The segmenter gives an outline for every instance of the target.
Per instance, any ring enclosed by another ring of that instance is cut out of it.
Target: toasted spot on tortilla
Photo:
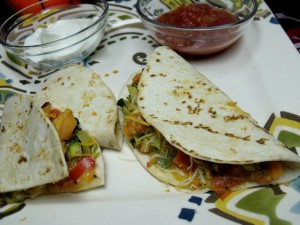
[[[189,125],[193,125],[193,122],[189,121],[180,121],[176,120],[174,121],[166,119],[162,119],[163,122],[166,122],[170,124],[179,125],[185,126]],[[153,118],[155,118],[154,116]]]
[[[27,158],[23,156],[20,156],[18,160],[18,164],[25,163],[27,162]]]
[[[12,148],[12,150],[16,152],[17,153],[19,153],[23,151],[22,147],[18,144],[16,143],[15,143]]]
[[[45,149],[41,149],[38,153],[37,156],[40,158],[44,158],[46,154],[46,150]]]
[[[227,122],[231,122],[229,121],[233,122],[233,121],[241,119],[242,120],[246,118],[244,115],[238,114],[240,115],[225,116],[224,115],[224,120]]]
[[[58,160],[59,165],[62,167],[64,166],[64,163],[60,157]]]
[[[201,110],[201,108],[199,106],[193,107],[190,105],[187,106],[188,112],[188,114],[199,114]]]
[[[170,140],[170,142],[171,144],[182,148],[181,144],[174,139],[172,135],[170,137],[171,142]]]
[[[1,132],[4,132],[2,133],[6,132],[6,130],[5,126],[2,126],[1,128]]]
[[[95,85],[95,81],[93,80],[89,80],[88,85],[88,87],[91,87]]]
[[[52,169],[51,167],[47,167],[43,170],[39,171],[40,176],[41,175],[45,175],[49,173]]]
[[[269,140],[265,138],[261,138],[261,139],[255,141],[258,143],[264,145],[266,142],[267,141]]]
[[[83,107],[88,107],[93,99],[95,98],[95,93],[90,91],[87,91],[83,93],[82,97],[83,103]]]
[[[234,138],[239,139],[246,140],[244,141],[249,141],[251,136],[250,135],[243,137],[238,136],[230,133],[225,133],[225,136]]]
[[[206,126],[202,124],[200,124],[194,127],[195,128],[197,129],[200,128],[209,132],[212,133],[218,134],[220,132],[212,130],[209,126]]]
[[[209,107],[208,112],[212,118],[216,118],[217,113],[214,109],[213,107]]]
[[[230,151],[234,152],[232,153],[237,153],[237,151],[235,149],[231,148],[230,147]]]
[[[31,100],[30,104],[30,108],[29,106],[30,110],[29,112],[32,110],[33,106],[33,102]]]

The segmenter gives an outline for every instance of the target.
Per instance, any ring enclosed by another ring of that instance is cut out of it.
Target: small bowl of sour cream
[[[104,35],[107,23],[108,15],[108,5],[106,0],[98,0],[90,1],[80,0],[72,1],[42,0],[19,11],[6,20],[0,27],[0,42],[5,49],[7,51],[14,55],[26,63],[31,65],[39,69],[57,69],[69,64],[78,63],[90,55],[97,47],[101,41]]]

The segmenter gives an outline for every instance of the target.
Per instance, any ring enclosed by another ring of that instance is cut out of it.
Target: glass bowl
[[[168,12],[181,5],[191,1],[182,0],[174,1],[142,0],[138,0],[136,8],[142,22],[149,32],[159,44],[168,46],[174,50],[180,53],[192,55],[203,55],[215,53],[223,50],[229,47],[237,40],[252,21],[257,11],[258,3],[254,0],[241,0],[237,1],[221,0],[198,0],[196,4],[203,3],[208,4],[214,7],[224,9],[232,14],[236,17],[237,21],[223,25],[206,27],[183,27],[157,22],[157,18],[164,13]]]
[[[24,8],[17,12],[5,21],[0,28],[0,42],[7,51],[28,64],[40,69],[55,69],[60,68],[66,65],[80,62],[92,53],[99,44],[103,37],[106,28],[108,16],[108,5],[106,0],[96,0],[92,1],[78,0],[69,1],[63,0],[59,1],[55,0],[42,0],[29,6]]]

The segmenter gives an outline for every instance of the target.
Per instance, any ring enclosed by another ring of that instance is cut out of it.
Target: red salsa
[[[157,21],[161,23],[173,25],[183,27],[206,27],[222,25],[238,21],[234,15],[227,11],[219,8],[215,8],[207,4],[199,4],[193,3],[188,5],[182,5],[175,9],[169,12],[163,14],[157,18]]]

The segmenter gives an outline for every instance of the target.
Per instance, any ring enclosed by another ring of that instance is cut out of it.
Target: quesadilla
[[[93,188],[104,185],[104,162],[102,152],[94,137],[80,127],[80,122],[74,116],[70,109],[57,109],[50,102],[46,101],[41,105],[34,97],[25,95],[14,95],[6,101],[2,117],[0,133],[0,171],[6,171],[2,173],[0,179],[0,192],[3,198],[8,202],[17,202],[22,201],[27,198],[33,198],[39,195],[67,192],[77,192]]]
[[[75,117],[79,119],[82,129],[89,131],[91,135],[95,137],[101,147],[106,148],[110,148],[120,150],[123,143],[123,136],[120,125],[118,121],[117,102],[112,92],[109,88],[95,72],[83,66],[77,65],[73,65],[64,68],[53,74],[49,78],[42,86],[40,92],[36,93],[35,97],[47,99],[51,102],[59,107],[71,109]]]
[[[118,103],[122,111],[121,117],[124,136],[140,163],[155,177],[159,180],[172,185],[183,192],[204,192],[208,190],[215,191],[220,194],[230,191],[257,186],[288,182],[300,175],[300,157],[290,150],[260,126],[249,114],[244,111],[231,99],[215,85],[180,56],[169,48],[163,46],[155,50],[144,69],[131,78],[129,82],[122,92]]]

